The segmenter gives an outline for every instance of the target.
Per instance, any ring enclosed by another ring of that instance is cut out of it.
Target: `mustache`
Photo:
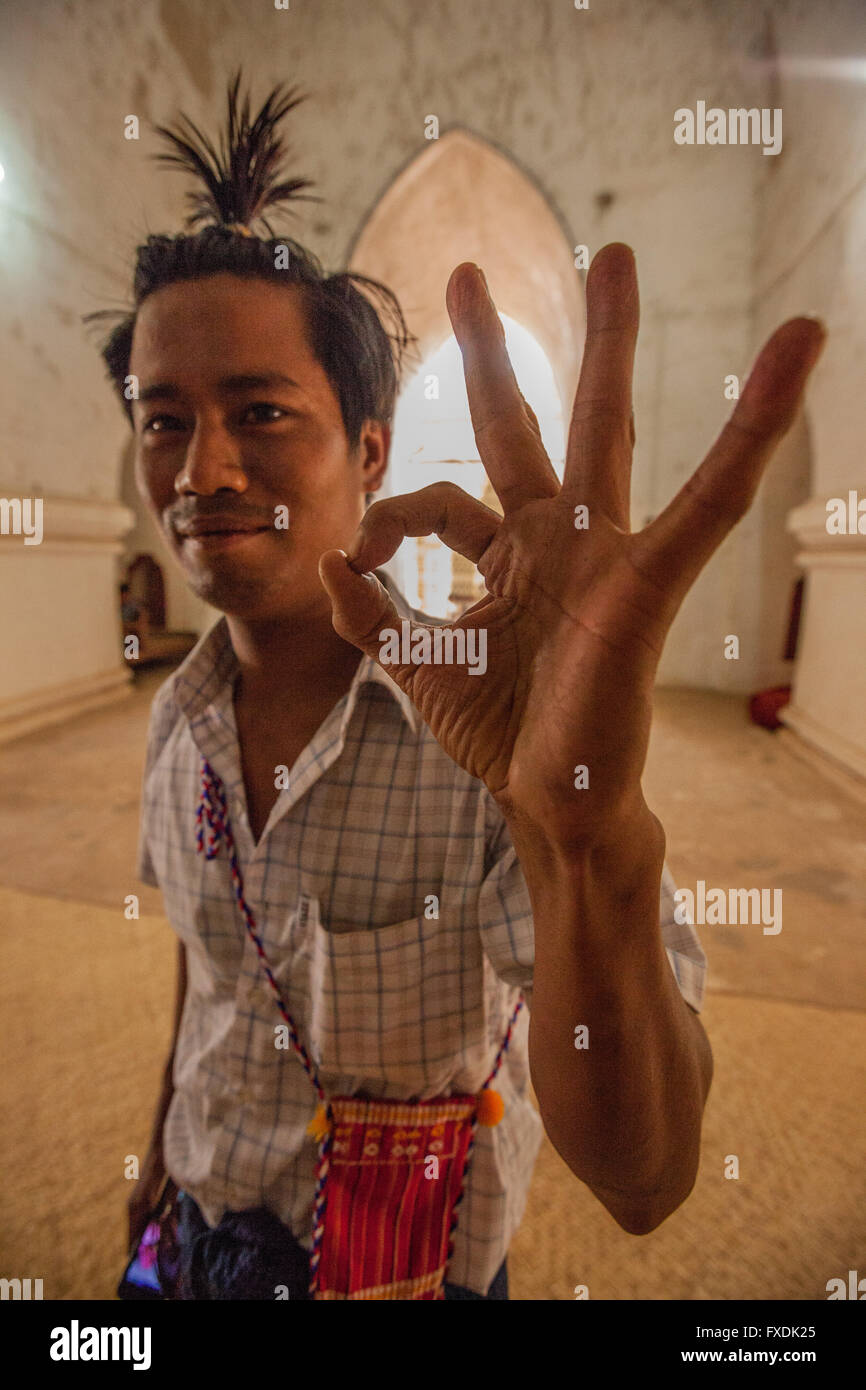
[[[273,509],[258,507],[238,499],[230,502],[218,497],[212,498],[182,499],[168,507],[163,513],[163,521],[169,526],[175,529],[180,529],[195,521],[217,516],[257,523],[262,526],[272,524],[274,517]]]

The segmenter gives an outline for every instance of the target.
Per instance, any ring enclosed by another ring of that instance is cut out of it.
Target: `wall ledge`
[[[858,532],[838,535],[828,533],[826,528],[827,516],[827,502],[841,493],[829,493],[825,496],[811,498],[788,514],[786,528],[796,539],[803,549],[796,557],[797,563],[806,568],[834,566],[845,567],[855,567],[866,566],[866,534]],[[847,500],[847,489],[842,496]]]
[[[0,701],[0,746],[51,725],[64,722],[80,714],[112,704],[131,695],[133,691],[132,674],[129,668],[123,665],[82,678],[44,687],[13,698]]]
[[[99,499],[79,499],[48,494],[43,494],[43,539],[39,545],[25,545],[21,535],[0,535],[0,554],[8,554],[17,548],[33,551],[63,549],[78,546],[119,551],[122,539],[135,525],[135,517],[131,509],[115,501]],[[0,496],[7,498],[28,496],[13,485],[0,486]]]
[[[794,702],[780,711],[779,717],[785,727],[780,732],[793,751],[802,740],[802,745],[797,751],[808,754],[812,762],[823,771],[837,775],[844,774],[847,779],[848,789],[859,795],[866,795],[866,750],[840,735],[817,720]]]

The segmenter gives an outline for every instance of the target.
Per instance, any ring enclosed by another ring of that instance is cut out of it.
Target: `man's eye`
[[[144,422],[142,428],[142,432],[162,432],[165,428],[166,424],[177,426],[182,423],[176,418],[165,414],[152,417]]]
[[[242,417],[242,423],[263,424],[274,423],[289,416],[290,412],[271,403],[259,402],[245,408]],[[161,433],[171,429],[184,428],[183,422],[176,417],[161,413],[143,422],[142,433]]]
[[[258,418],[254,423],[270,423],[287,416],[289,412],[282,408],[270,403],[260,402],[249,407],[245,412],[245,418],[252,413],[259,413]],[[269,417],[261,412],[271,412]]]

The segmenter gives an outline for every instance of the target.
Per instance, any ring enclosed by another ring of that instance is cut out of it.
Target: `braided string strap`
[[[311,1296],[316,1293],[324,1232],[326,1204],[326,1188],[332,1142],[331,1107],[327,1104],[317,1071],[302,1043],[293,1019],[284,1003],[256,928],[255,919],[245,899],[242,875],[229,819],[226,794],[221,780],[204,758],[201,770],[201,792],[196,818],[196,849],[209,860],[215,858],[222,843],[226,847],[235,899],[274,995],[281,1015],[287,1024],[292,1045],[310,1080],[320,1105],[326,1111],[327,1127],[319,1137],[317,1172],[313,1209],[313,1238],[310,1259],[311,1278],[309,1288]],[[452,1258],[459,1206],[463,1200],[479,1121],[477,1110],[472,1118],[470,1137],[459,1192],[452,1212],[446,1268]],[[521,994],[511,1016],[507,1031],[482,1090],[487,1090],[499,1071],[511,1040],[515,1023],[525,1000]],[[438,1297],[444,1300],[444,1281]]]
[[[326,1107],[325,1093],[316,1070],[300,1038],[295,1023],[282,998],[257,930],[254,917],[245,899],[242,875],[229,819],[226,795],[221,781],[208,762],[203,759],[201,773],[201,793],[196,819],[197,851],[210,860],[217,856],[221,843],[226,845],[234,894],[248,933],[254,944],[265,974],[273,991],[278,1008],[288,1027],[291,1043],[309,1078],[321,1106]],[[324,1227],[326,1181],[329,1167],[332,1138],[331,1127],[329,1123],[318,1143],[318,1173],[314,1195],[313,1246],[310,1259],[311,1275],[310,1293],[315,1291]],[[207,828],[207,842],[205,846],[205,824]]]

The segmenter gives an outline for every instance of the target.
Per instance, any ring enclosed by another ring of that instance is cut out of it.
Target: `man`
[[[141,874],[161,887],[180,945],[175,1036],[149,1154],[130,1216],[135,1236],[166,1170],[184,1190],[183,1238],[190,1246],[220,1230],[227,1213],[264,1210],[275,1223],[258,1249],[293,1231],[296,1250],[310,1251],[315,1172],[309,1081],[296,1058],[274,1046],[277,1011],[240,918],[227,860],[196,855],[195,812],[203,758],[224,784],[246,896],[279,987],[286,993],[326,1092],[404,1100],[478,1089],[496,1054],[521,988],[526,1000],[496,1083],[506,1109],[496,1129],[479,1129],[453,1244],[445,1297],[507,1298],[505,1252],[522,1210],[541,1131],[526,1087],[530,1075],[546,1132],[564,1160],[628,1233],[650,1232],[684,1201],[696,1180],[702,1113],[712,1074],[711,1050],[699,1020],[704,960],[692,928],[675,926],[663,829],[641,795],[655,671],[671,620],[698,573],[748,506],[770,454],[792,421],[824,335],[810,319],[790,321],[765,346],[728,426],[683,491],[644,532],[630,534],[631,374],[639,314],[633,253],[616,243],[597,254],[587,277],[587,339],[561,487],[510,369],[500,323],[480,270],[465,262],[451,274],[446,303],[463,356],[475,438],[505,518],[448,484],[364,506],[386,474],[393,400],[370,411],[354,435],[303,284],[206,266],[160,284],[140,304],[128,344],[138,483],[192,587],[225,614],[155,699],[145,777]],[[405,536],[433,535],[477,564],[489,594],[455,625],[486,631],[486,673],[451,664],[381,664],[382,632],[418,618],[380,570]],[[270,1258],[260,1285],[232,1264],[236,1227],[203,1297],[274,1297]]]

